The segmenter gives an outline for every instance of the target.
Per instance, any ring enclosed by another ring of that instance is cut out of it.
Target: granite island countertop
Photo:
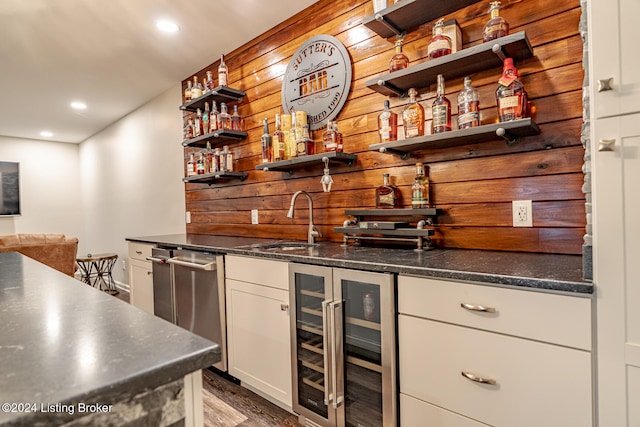
[[[76,404],[94,404],[107,405],[127,399],[138,393],[178,380],[190,373],[212,365],[220,359],[218,345],[193,334],[16,252],[0,253],[0,358],[0,404],[32,404],[29,411],[6,411],[12,407],[3,406],[0,412],[0,425],[51,425],[69,421],[55,412],[55,405]]]
[[[247,255],[309,264],[430,277],[490,285],[509,286],[557,292],[566,292],[591,296],[593,289],[592,283],[582,279],[582,257],[577,255],[565,255],[457,249],[437,249],[421,251],[406,249],[349,245],[345,246],[340,243],[321,241],[311,248],[263,248],[259,246],[280,242],[274,239],[184,234],[164,235],[126,238],[129,241],[228,254]]]

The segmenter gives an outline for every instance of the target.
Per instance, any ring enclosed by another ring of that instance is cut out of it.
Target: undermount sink
[[[317,244],[311,244],[306,242],[288,241],[284,242],[278,242],[263,244],[255,244],[250,246],[256,249],[268,249],[291,250],[295,250],[313,247]]]

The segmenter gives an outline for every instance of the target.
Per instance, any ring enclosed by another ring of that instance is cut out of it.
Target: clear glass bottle
[[[213,161],[211,165],[211,173],[216,173],[221,171],[220,166],[221,152],[219,147],[215,147],[213,154]]]
[[[452,43],[450,37],[444,34],[443,35],[444,23],[444,19],[439,19],[435,24],[432,30],[432,37],[428,45],[428,56],[433,59],[450,54],[452,51]]]
[[[337,151],[336,150],[337,145],[335,139],[335,133],[333,129],[333,125],[331,119],[327,123],[325,132],[323,134],[323,147],[325,152]]]
[[[187,82],[187,87],[185,88],[184,95],[184,102],[187,103],[191,101],[192,99],[192,84],[190,80],[188,81]]]
[[[218,67],[218,85],[221,86],[228,86],[228,68],[224,61],[223,55],[221,55],[221,61]]]
[[[222,102],[220,105],[220,112],[218,115],[218,129],[221,130],[227,130],[231,129],[231,117],[228,113],[227,107],[226,103]]]
[[[379,143],[388,142],[397,140],[397,131],[398,115],[390,109],[390,101],[385,99],[384,104],[384,110],[379,114],[378,119]]]
[[[209,133],[214,132],[214,131],[218,130],[218,118],[219,114],[216,101],[212,101],[212,108],[209,115]]]
[[[273,153],[272,158],[274,162],[284,160],[285,154],[285,139],[281,124],[281,118],[280,114],[275,114],[275,130],[272,139]]]
[[[193,152],[192,154],[191,152],[188,162],[187,160],[186,173],[187,177],[196,175],[196,163]]]
[[[440,73],[437,77],[437,95],[432,105],[432,134],[434,134],[451,131],[451,103],[445,95],[445,91],[444,76]]]
[[[334,133],[336,146],[336,150],[335,151],[339,152],[343,152],[343,136],[341,132],[340,132],[338,128],[338,124],[337,120],[334,120],[332,124],[332,128]]]
[[[194,127],[196,137],[200,136],[203,134],[202,129],[203,131],[202,122],[202,112],[200,108],[198,108],[196,114],[196,116],[194,121],[195,129]]]
[[[291,150],[291,138],[292,118],[292,114],[282,114],[281,118],[282,124],[282,130],[284,137],[284,145],[285,155],[282,160],[287,160],[295,156],[295,150],[293,153]]]
[[[416,101],[417,91],[415,88],[410,88],[408,92],[410,97],[409,104],[405,106],[402,114],[405,138],[409,138],[421,136],[424,136],[424,125],[425,115],[424,108]]]
[[[238,131],[242,131],[244,126],[243,125],[243,118],[239,115],[238,110],[238,106],[234,104],[233,113],[230,118],[231,128],[233,130]]]
[[[208,70],[210,71],[206,71],[207,80],[206,81],[206,92],[208,92],[212,91],[215,87],[214,79],[213,78],[212,71]]]
[[[398,188],[390,183],[389,174],[385,173],[383,176],[383,184],[376,188],[376,208],[381,209],[391,209],[400,207],[400,193]]]
[[[419,161],[416,165],[416,175],[412,187],[412,208],[420,209],[421,208],[429,208],[429,182],[426,176],[425,171],[424,164]]]
[[[205,106],[204,111],[202,114],[202,124],[203,134],[205,134],[209,133],[210,125],[209,121],[210,119],[210,112],[209,103],[205,101]]]
[[[499,15],[501,4],[499,1],[492,1],[490,4],[490,19],[485,25],[483,31],[483,41],[485,42],[509,35],[509,24],[504,18]]]
[[[232,172],[234,169],[234,159],[233,152],[231,152],[228,145],[224,145],[226,146],[223,146],[223,150],[226,154],[226,171]]]
[[[268,125],[268,119],[264,117],[263,122],[263,133],[261,137],[262,155],[262,163],[269,163],[273,161],[273,146],[272,141],[273,143],[272,137],[269,132]]]
[[[407,68],[409,64],[409,60],[407,56],[402,52],[402,40],[396,40],[395,45],[395,54],[391,57],[389,65],[389,72],[393,72]]]
[[[196,174],[199,175],[205,174],[205,157],[203,151],[201,150],[198,155],[198,157],[196,163]]]
[[[499,80],[499,84],[496,90],[496,96],[498,111],[499,121],[502,122],[521,119],[526,117],[527,105],[527,95],[523,84],[519,81],[516,67],[514,66],[512,58],[505,58],[504,63],[502,76]]]
[[[297,131],[297,127],[298,128],[296,115],[294,111],[292,111],[291,118],[291,127],[289,132],[288,143],[289,147],[288,151],[291,158],[297,157],[297,142],[301,133]]]
[[[186,132],[185,132],[187,139],[190,139],[195,138],[196,134],[195,133],[195,124],[192,116],[189,116],[188,119]]]
[[[209,174],[210,173],[214,172],[213,169],[213,160],[214,162],[213,150],[211,149],[211,145],[209,141],[208,140],[206,144],[205,155],[205,173]]]
[[[191,97],[192,99],[196,99],[203,95],[203,88],[202,84],[198,81],[198,77],[194,75],[193,79],[193,83],[191,91]]]
[[[183,111],[183,141],[185,141],[191,138],[192,138],[189,121],[189,118],[186,111]]]
[[[458,125],[458,129],[464,129],[479,126],[480,122],[479,111],[479,95],[477,90],[473,87],[471,78],[467,76],[464,79],[464,88],[459,93],[457,98],[458,106],[458,114],[457,119]]]

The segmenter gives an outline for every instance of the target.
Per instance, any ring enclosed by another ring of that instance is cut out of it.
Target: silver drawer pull
[[[461,371],[461,375],[466,378],[470,380],[478,383],[492,385],[496,385],[497,383],[495,380],[491,379],[484,378],[476,376],[470,373],[465,371]]]
[[[495,313],[497,309],[490,307],[484,307],[484,306],[465,303],[461,303],[460,306],[465,309],[467,310],[474,311],[491,313]]]

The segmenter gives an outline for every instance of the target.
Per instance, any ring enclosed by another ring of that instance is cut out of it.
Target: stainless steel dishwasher
[[[174,319],[173,300],[173,292],[171,266],[168,261],[173,255],[172,249],[158,248],[152,248],[152,256],[146,259],[152,262],[153,284],[154,314],[170,322],[175,323]]]
[[[210,340],[219,345],[220,361],[212,366],[222,371],[227,371],[226,342],[226,320],[224,274],[224,267],[223,256],[210,253],[185,250],[174,250],[173,257],[168,260],[173,272],[173,306],[175,324],[196,334]]]

